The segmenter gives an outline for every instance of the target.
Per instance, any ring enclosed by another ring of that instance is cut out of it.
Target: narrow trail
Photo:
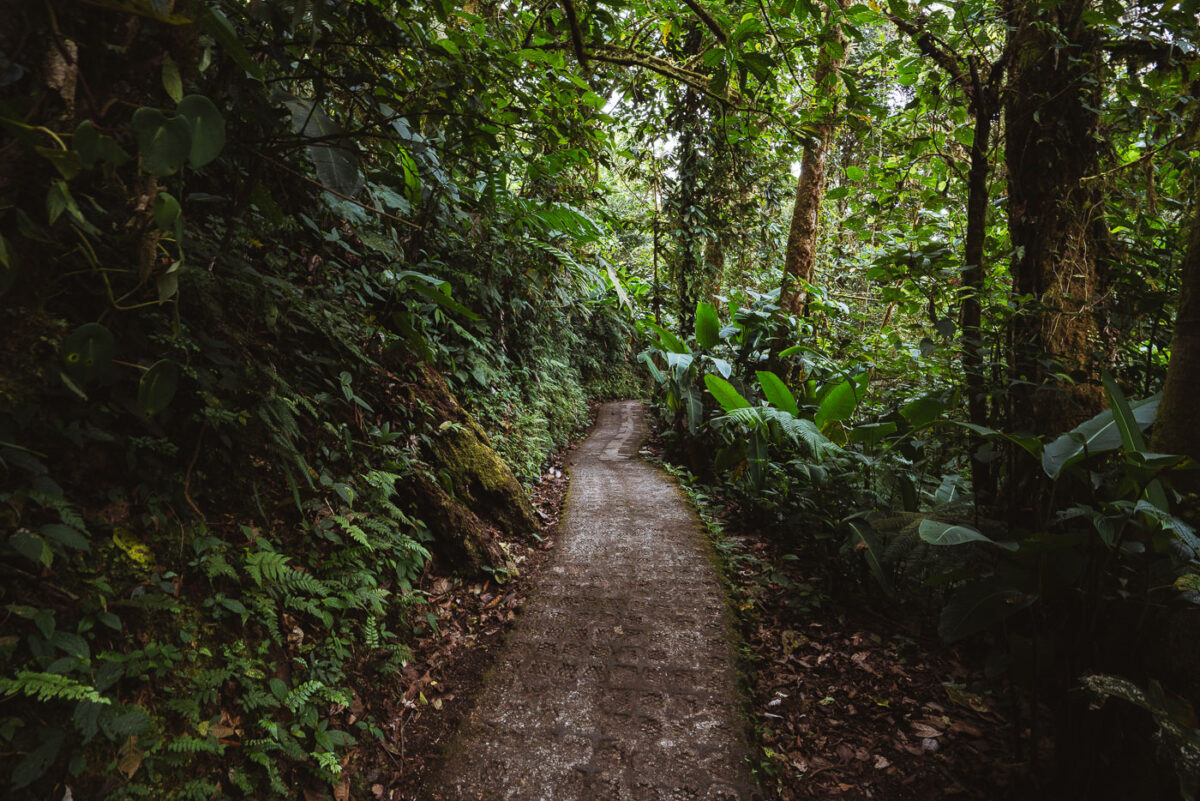
[[[518,622],[449,751],[443,772],[433,783],[432,797],[449,801],[471,799],[672,801],[746,801],[759,797],[747,774],[744,728],[736,685],[728,612],[696,516],[670,478],[635,455],[646,430],[641,404],[621,401],[603,406],[596,429],[571,458],[571,484],[560,544],[527,611]]]

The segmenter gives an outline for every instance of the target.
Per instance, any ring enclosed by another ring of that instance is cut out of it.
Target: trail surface
[[[645,432],[642,406],[634,401],[605,404],[594,432],[571,458],[571,484],[560,545],[525,613],[518,623],[448,754],[444,771],[434,782],[432,797],[449,801],[472,799],[498,800],[747,801],[758,797],[746,772],[744,730],[735,681],[728,615],[720,586],[711,567],[698,520],[671,479],[635,455]]]

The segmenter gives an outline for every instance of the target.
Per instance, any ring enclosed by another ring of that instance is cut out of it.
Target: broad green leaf
[[[688,348],[678,336],[664,327],[653,323],[648,323],[649,327],[658,334],[663,349],[672,352],[684,354],[689,354],[690,350]]]
[[[38,727],[41,738],[39,745],[26,755],[13,769],[11,775],[11,788],[17,790],[25,787],[42,777],[47,772],[57,759],[62,746],[66,738],[66,731],[58,728]]]
[[[713,357],[708,357],[720,376],[727,379],[728,379],[732,372],[732,365],[726,360]]]
[[[201,168],[215,159],[223,150],[226,140],[225,120],[213,102],[205,96],[195,94],[184,97],[177,105],[177,113],[187,121],[191,130],[191,144],[187,159],[194,168]]]
[[[53,559],[53,553],[43,537],[25,529],[21,529],[8,538],[7,542],[17,553],[35,563],[49,567]]]
[[[183,98],[183,87],[181,75],[177,64],[168,54],[163,58],[162,71],[162,83],[165,90],[170,98],[177,103]]]
[[[201,22],[204,28],[217,42],[225,52],[244,72],[262,81],[263,73],[261,65],[254,61],[232,25],[226,16],[218,9],[210,6],[201,18]]]
[[[1109,398],[1114,419],[1120,432],[1124,451],[1128,458],[1146,452],[1146,443],[1140,426],[1126,397],[1108,371],[1104,370],[1102,374],[1102,381]],[[1161,483],[1156,479],[1145,486],[1144,495],[1148,501],[1164,513],[1170,511],[1170,504]]]
[[[834,386],[826,393],[819,406],[813,421],[824,431],[829,423],[845,420],[851,417],[859,404],[858,390],[854,380],[850,379]]]
[[[283,102],[291,113],[293,129],[300,136],[310,140],[320,140],[309,145],[307,149],[318,177],[323,184],[339,193],[352,197],[362,189],[363,181],[358,169],[358,158],[351,141],[346,137],[345,133],[325,112],[321,107],[307,100],[287,95]]]
[[[1037,437],[1031,436],[1014,435],[992,429],[988,427],[959,421],[948,421],[953,424],[971,431],[990,441],[1004,440],[1016,444],[1035,458],[1042,458],[1044,447],[1042,442]]]
[[[860,167],[851,165],[846,167],[845,171],[847,179],[853,181],[858,181],[864,178],[864,172]]]
[[[695,326],[696,340],[700,347],[706,349],[711,349],[720,344],[720,325],[718,316],[714,306],[701,301],[697,303]]]
[[[164,177],[174,174],[185,164],[192,147],[192,131],[187,120],[181,117],[168,118],[158,110],[142,106],[134,112],[132,125],[141,156],[141,165],[144,170],[158,177]]]
[[[665,354],[668,366],[674,373],[677,379],[682,379],[685,374],[691,369],[695,358],[690,354],[682,354],[670,352]]]
[[[962,587],[952,596],[941,612],[938,631],[944,642],[953,643],[971,635],[993,627],[1035,603],[1039,596],[1013,587],[996,577],[979,580],[973,580]]]
[[[750,408],[751,404],[735,389],[731,383],[720,377],[713,374],[705,374],[704,379],[705,383],[710,392],[726,412],[742,408]]]
[[[138,406],[146,416],[154,416],[167,408],[176,393],[179,377],[179,367],[169,360],[159,360],[139,380],[138,397]]]
[[[901,408],[900,413],[909,424],[917,429],[930,424],[939,418],[945,410],[945,404],[937,397],[933,395],[928,395],[912,401]]]
[[[172,195],[166,192],[160,192],[155,199],[153,211],[156,225],[164,232],[173,235],[177,241],[181,238],[182,219],[181,214],[181,207],[177,199]]]
[[[1099,413],[1091,419],[1059,437],[1046,445],[1041,455],[1043,469],[1050,478],[1057,479],[1064,469],[1089,455],[1095,455],[1118,450],[1122,445],[1122,435],[1111,408]],[[1161,395],[1157,394],[1148,398],[1129,404],[1129,410],[1139,432],[1148,427],[1153,421]]]
[[[849,545],[856,552],[862,554],[871,572],[887,595],[893,595],[893,589],[890,576],[884,566],[883,557],[883,545],[872,527],[863,519],[852,519],[844,522],[850,532]]]
[[[699,425],[703,422],[704,411],[702,394],[697,387],[689,387],[685,395],[687,420],[689,432],[693,435],[697,433]]]
[[[776,374],[770,371],[757,371],[756,374],[764,396],[772,405],[787,412],[796,417],[800,417],[800,411],[793,394]]]
[[[886,437],[895,432],[898,427],[896,422],[885,422],[864,424],[854,427],[848,435],[849,442],[871,446],[876,445]]]
[[[75,380],[82,383],[92,380],[110,365],[116,351],[115,339],[107,328],[97,323],[88,323],[78,328],[68,336],[62,347],[62,355],[65,371]]]
[[[99,146],[101,135],[90,120],[85,120],[78,125],[71,140],[72,148],[78,156],[82,167],[89,170],[94,166],[99,154]]]
[[[41,535],[66,547],[84,551],[90,551],[90,544],[85,534],[73,527],[60,523],[58,524],[47,524],[40,527],[39,531]]]
[[[665,382],[667,378],[666,374],[655,364],[653,355],[648,352],[643,352],[638,355],[638,360],[646,365],[656,383],[660,384]]]
[[[1019,546],[1014,542],[998,542],[988,537],[972,527],[959,524],[949,524],[931,519],[924,519],[919,526],[919,536],[924,542],[937,546],[956,545],[971,542],[985,542],[1005,550],[1016,551]]]

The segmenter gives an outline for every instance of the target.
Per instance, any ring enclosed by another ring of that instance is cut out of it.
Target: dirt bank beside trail
[[[641,404],[624,402],[604,405],[595,431],[571,458],[572,483],[559,547],[497,662],[429,792],[432,798],[454,801],[461,799],[647,799],[745,800],[759,797],[746,770],[746,742],[731,648],[729,618],[720,584],[713,572],[697,518],[670,477],[635,456],[646,431]]]

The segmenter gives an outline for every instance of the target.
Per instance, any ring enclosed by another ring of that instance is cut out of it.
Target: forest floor
[[[758,777],[764,798],[909,799],[943,797],[981,801],[1032,794],[1024,779],[1026,766],[1011,757],[1015,745],[1029,751],[1027,742],[1007,724],[1002,702],[985,691],[979,655],[948,648],[929,635],[918,615],[892,608],[885,617],[864,604],[831,599],[830,579],[821,566],[786,554],[780,545],[753,532],[737,532],[738,509],[724,507],[728,594],[737,611],[746,700],[741,710],[751,720],[753,755],[746,763]],[[377,698],[371,706],[377,717],[394,723],[376,748],[365,748],[356,761],[359,775],[378,799],[430,799],[436,775],[452,755],[480,747],[481,739],[449,746],[457,728],[480,731],[480,718],[470,721],[468,712],[490,696],[492,702],[518,687],[530,667],[544,681],[553,664],[541,658],[520,665],[504,643],[522,638],[522,619],[535,616],[539,597],[563,598],[565,568],[556,550],[563,534],[558,522],[568,490],[565,453],[556,455],[533,499],[546,524],[540,542],[509,542],[522,570],[519,576],[499,585],[493,580],[466,582],[450,574],[431,571],[423,584],[437,625],[415,644],[413,660],[403,673],[394,697]],[[573,768],[575,780],[604,777],[622,782],[603,761],[619,757],[611,742],[594,734],[574,743],[601,759]],[[575,680],[593,669],[594,642],[580,632],[574,635],[585,648],[567,670]],[[514,750],[530,750],[524,731],[508,729]],[[656,732],[653,715],[642,715],[641,725],[648,732]],[[604,606],[605,591],[593,592],[591,608]],[[620,794],[599,789],[586,797],[619,798]],[[480,777],[500,781],[497,764]]]

